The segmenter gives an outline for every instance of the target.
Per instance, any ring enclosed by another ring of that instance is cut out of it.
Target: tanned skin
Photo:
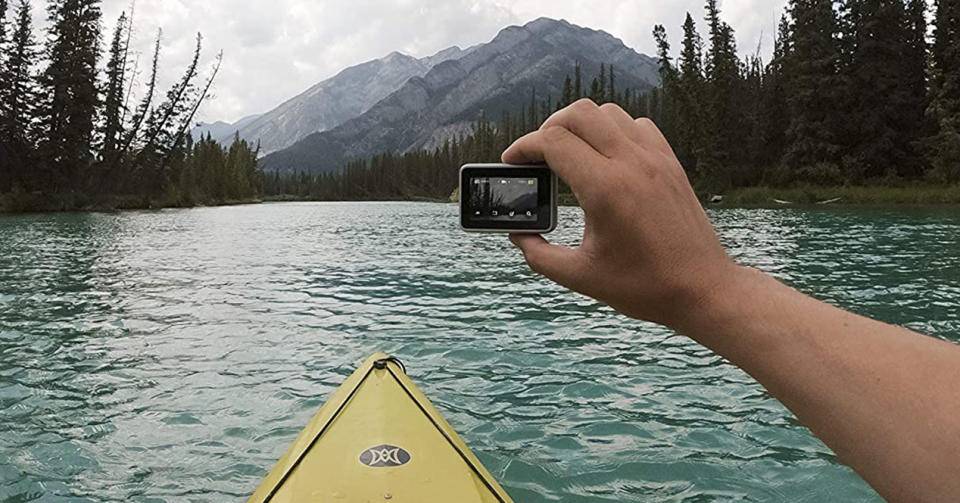
[[[571,188],[585,213],[584,237],[577,249],[555,245],[536,235],[511,235],[533,270],[566,287],[610,305],[624,315],[669,326],[716,352],[754,377],[888,501],[911,502],[960,501],[960,346],[856,315],[806,296],[757,270],[737,265],[726,253],[668,142],[650,119],[634,119],[616,105],[581,100],[549,117],[540,129],[519,139],[503,153],[502,162],[517,164],[546,162]]]

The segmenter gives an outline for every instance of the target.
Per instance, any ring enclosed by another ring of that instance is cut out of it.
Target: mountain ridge
[[[462,131],[480,116],[521,109],[529,103],[531,90],[542,95],[558,96],[563,78],[571,73],[575,64],[580,64],[585,75],[596,75],[601,64],[614,65],[620,88],[648,89],[659,82],[658,65],[654,59],[638,53],[607,32],[578,26],[563,20],[539,18],[522,26],[505,27],[489,42],[472,47],[468,53],[437,63],[422,76],[412,76],[399,88],[372,106],[364,113],[328,130],[308,135],[288,148],[264,157],[261,162],[265,170],[285,172],[326,172],[338,169],[349,159],[362,158],[385,152],[402,152],[438,145],[453,132]]]
[[[240,137],[252,143],[260,142],[263,154],[268,154],[291,145],[307,135],[334,127],[363,113],[383,98],[401,86],[411,77],[424,74],[439,62],[461,57],[471,50],[453,46],[423,58],[417,58],[395,51],[381,58],[368,61],[345,68],[333,76],[314,85],[239,128]],[[234,132],[230,130],[229,135],[217,137],[221,143],[230,143]]]

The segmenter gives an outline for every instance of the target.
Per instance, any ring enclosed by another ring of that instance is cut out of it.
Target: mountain
[[[232,141],[234,134],[242,128],[259,117],[259,115],[250,115],[239,120],[233,124],[222,121],[218,121],[213,123],[199,123],[190,131],[195,141],[210,134],[212,138],[223,141]]]
[[[422,76],[415,76],[360,115],[329,130],[308,135],[288,148],[264,157],[260,162],[266,171],[296,172],[300,171],[325,172],[338,169],[349,159],[364,158],[383,152],[401,152],[439,145],[447,138],[468,130],[476,119],[484,115],[495,120],[504,111],[519,112],[528,106],[533,91],[541,100],[548,95],[557,100],[564,77],[572,74],[575,63],[580,63],[585,81],[597,75],[601,64],[614,65],[617,88],[647,89],[659,83],[657,60],[636,52],[608,33],[578,26],[562,20],[541,18],[524,25],[505,28],[491,42],[473,47],[467,54],[439,62]]]
[[[424,75],[439,62],[459,58],[468,53],[470,49],[462,50],[458,47],[451,47],[431,56],[419,59],[395,51],[383,58],[370,61],[345,69],[333,77],[322,82],[239,128],[240,137],[254,143],[261,141],[261,152],[265,154],[286,148],[309,134],[329,129],[360,115],[382,99],[398,89],[410,78]],[[227,135],[216,137],[225,143],[230,141],[234,131],[232,128]]]

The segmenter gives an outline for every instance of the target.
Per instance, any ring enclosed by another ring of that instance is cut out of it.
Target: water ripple
[[[405,359],[411,374],[517,501],[875,501],[877,496],[748,376],[694,343],[660,327],[630,320],[535,276],[503,237],[464,235],[457,230],[454,206],[423,204],[294,204],[102,214],[0,217],[0,501],[243,501],[329,394],[366,355],[381,349]],[[950,210],[725,210],[711,214],[733,255],[829,302],[949,340],[960,340],[960,256],[960,216]],[[575,245],[583,221],[579,210],[563,209],[560,241]]]

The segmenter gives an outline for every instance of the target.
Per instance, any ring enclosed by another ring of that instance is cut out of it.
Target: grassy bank
[[[909,205],[960,204],[960,185],[941,185],[918,184],[899,186],[842,186],[832,187],[828,186],[772,187],[745,187],[732,190],[724,195],[722,206],[731,207],[743,206],[748,207],[779,207],[793,205]]]

